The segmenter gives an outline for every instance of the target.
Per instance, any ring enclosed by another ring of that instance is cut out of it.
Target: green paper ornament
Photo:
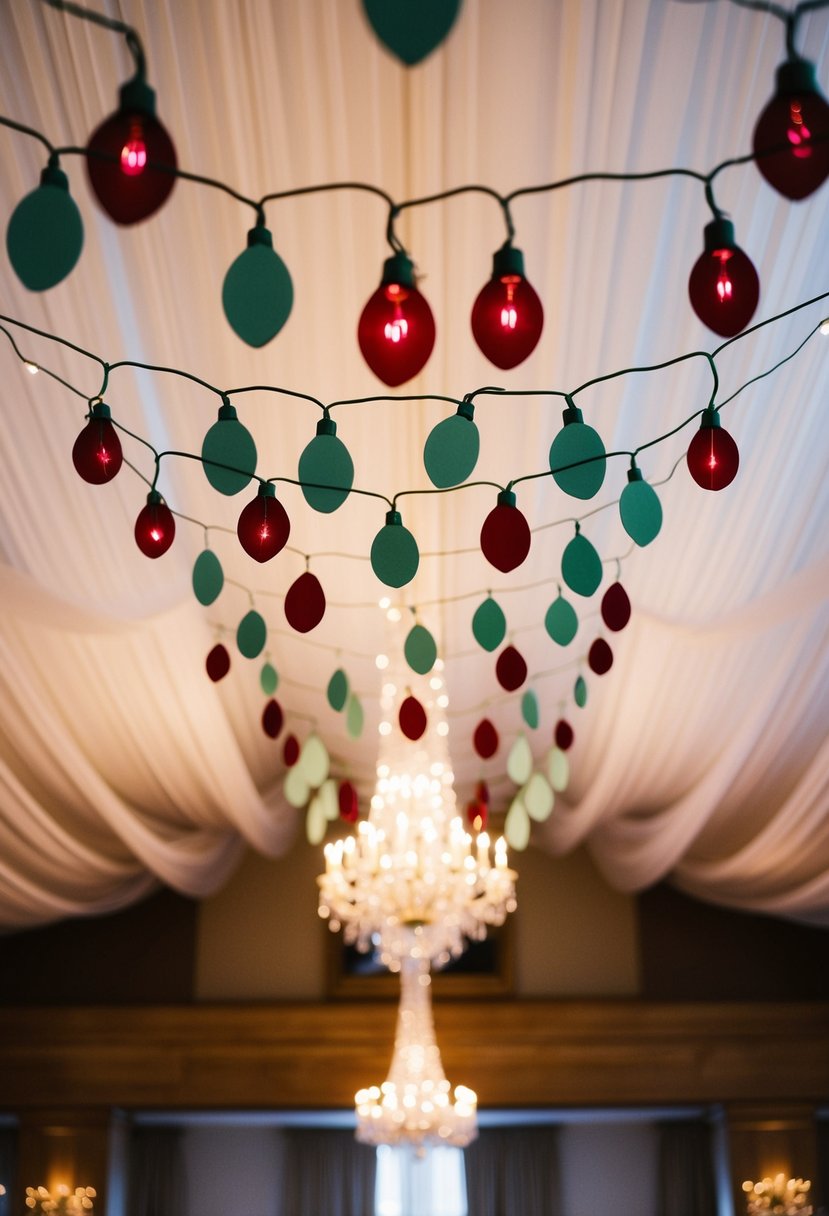
[[[564,581],[571,590],[585,597],[590,597],[596,590],[602,581],[602,565],[601,560],[595,548],[580,532],[576,524],[576,534],[566,547],[562,557],[562,576]]]
[[[574,700],[577,706],[582,708],[586,705],[588,692],[586,682],[581,675],[576,678],[573,692]]]
[[[499,605],[490,595],[479,605],[474,614],[472,622],[473,635],[480,646],[488,652],[492,652],[498,648],[506,635],[507,624],[505,616]]]
[[[605,447],[596,430],[583,422],[581,411],[570,404],[563,412],[564,425],[554,439],[549,452],[549,463],[553,477],[559,487],[570,496],[582,499],[592,498],[599,491],[604,479],[606,470]]]
[[[527,810],[519,793],[513,800],[505,818],[504,827],[504,835],[510,847],[516,851],[522,851],[526,849],[529,843],[531,824]]]
[[[349,680],[344,670],[340,668],[334,673],[329,681],[327,689],[327,697],[330,707],[337,712],[341,712],[345,706],[349,693]]]
[[[318,792],[318,796],[322,804],[326,821],[333,822],[339,818],[339,803],[337,782],[333,778],[328,777],[321,786]]]
[[[525,692],[522,698],[521,707],[521,711],[524,721],[529,728],[534,730],[538,728],[540,719],[540,713],[538,699],[534,690],[530,689]]]
[[[363,9],[378,39],[407,66],[413,66],[427,57],[446,37],[454,24],[461,6],[461,0],[419,0],[415,3],[384,0],[363,0]]]
[[[522,734],[517,738],[509,752],[506,769],[509,777],[516,785],[523,786],[528,780],[532,772],[533,762],[531,749],[527,737]]]
[[[436,644],[430,632],[423,625],[415,624],[409,632],[404,643],[404,655],[408,664],[412,670],[419,674],[424,675],[431,671],[437,658],[437,649]]]
[[[534,772],[522,792],[522,800],[530,817],[537,822],[544,822],[552,812],[555,800],[554,792],[546,778],[540,772]]]
[[[565,600],[559,591],[557,599],[550,605],[545,616],[545,628],[552,640],[561,646],[566,646],[573,640],[578,629],[578,616],[569,601]]]
[[[332,513],[345,501],[353,485],[354,473],[353,461],[345,445],[337,436],[335,422],[327,416],[317,422],[316,434],[300,455],[298,474],[303,495],[310,506],[319,513]]]
[[[553,791],[562,792],[566,789],[569,782],[569,761],[565,752],[557,746],[552,746],[547,754],[547,776]]]
[[[301,750],[297,765],[302,771],[310,787],[315,789],[319,789],[328,776],[330,767],[330,757],[323,741],[317,733],[311,733],[306,739]]]
[[[243,618],[238,627],[236,636],[237,646],[241,654],[248,659],[254,659],[260,655],[265,646],[267,638],[267,626],[262,616],[252,608]]]
[[[299,809],[306,805],[311,792],[306,779],[298,764],[295,764],[287,771],[283,785],[283,793],[286,800],[294,809]]]
[[[260,687],[265,696],[269,697],[273,696],[277,689],[279,681],[278,674],[276,670],[270,662],[266,662],[263,666],[260,673]]]
[[[293,303],[293,286],[287,267],[273,248],[272,233],[262,224],[257,224],[248,234],[247,247],[233,262],[225,277],[222,290],[222,303],[227,320],[240,338],[254,348],[262,347],[276,335],[288,319]]]
[[[636,544],[643,547],[649,544],[659,533],[662,523],[662,508],[658,495],[651,485],[643,480],[641,472],[635,465],[628,471],[628,483],[623,490],[619,502],[620,517],[624,528],[627,533]]]
[[[209,606],[217,599],[223,588],[224,576],[221,564],[213,550],[205,549],[197,558],[192,571],[192,583],[195,596],[202,605]]]
[[[42,291],[51,288],[68,276],[80,258],[84,237],[83,226],[79,210],[69,192],[67,176],[55,165],[50,164],[41,173],[40,185],[22,199],[13,212],[7,228],[6,243],[9,259],[19,279],[30,291]]]
[[[416,574],[419,564],[419,552],[414,536],[403,526],[400,513],[391,509],[386,515],[386,523],[376,535],[371,547],[370,559],[375,575],[387,586],[398,588],[410,582]]]
[[[232,496],[246,488],[254,475],[257,461],[257,453],[254,441],[248,430],[239,422],[235,408],[226,399],[218,412],[218,418],[205,435],[201,455],[205,474],[212,487],[224,495]]]
[[[446,488],[459,485],[471,475],[477,462],[480,448],[480,436],[474,421],[474,407],[471,402],[463,401],[455,414],[443,420],[434,427],[427,438],[424,450],[424,466],[432,484],[438,488]]]
[[[319,793],[311,798],[306,815],[306,836],[309,843],[313,846],[319,845],[324,838],[327,830],[328,822],[326,815],[324,802]]]
[[[359,699],[353,692],[349,696],[346,711],[346,728],[349,735],[352,739],[358,739],[362,734],[364,723],[364,715],[363,708]]]

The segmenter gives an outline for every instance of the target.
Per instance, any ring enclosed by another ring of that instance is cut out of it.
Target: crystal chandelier
[[[451,1095],[435,1038],[431,1006],[431,967],[439,968],[462,953],[468,940],[484,940],[490,926],[501,925],[515,906],[515,873],[508,865],[506,840],[491,841],[485,830],[471,837],[457,813],[453,775],[446,742],[447,726],[442,710],[448,704],[441,677],[435,674],[424,697],[430,727],[416,745],[381,721],[382,748],[369,816],[351,836],[325,845],[326,871],[319,878],[319,912],[334,932],[342,928],[345,942],[362,951],[376,950],[382,963],[402,978],[394,1054],[387,1081],[356,1094],[357,1138],[371,1144],[466,1144],[476,1136],[476,1094],[461,1085]],[[390,715],[399,685],[387,681],[380,706]]]

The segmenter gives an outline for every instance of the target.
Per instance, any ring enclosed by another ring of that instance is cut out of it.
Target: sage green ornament
[[[445,39],[454,24],[461,6],[461,0],[419,0],[415,3],[384,0],[363,0],[363,9],[378,39],[407,66],[412,66],[424,59]]]
[[[311,798],[306,815],[306,836],[309,843],[313,846],[319,845],[324,838],[327,830],[328,822],[326,815],[324,802],[318,792]]]
[[[474,421],[474,406],[470,401],[464,401],[459,406],[456,414],[443,420],[434,427],[427,438],[424,450],[424,466],[432,484],[438,488],[454,487],[465,481],[472,473],[477,463],[480,447],[480,436]]]
[[[47,290],[66,278],[78,261],[83,247],[84,233],[80,212],[69,192],[67,176],[58,168],[56,156],[42,172],[39,186],[20,201],[12,214],[7,230],[6,243],[9,260],[19,279],[31,291]]]
[[[594,429],[583,422],[582,412],[570,403],[562,415],[565,424],[553,441],[549,453],[549,463],[553,477],[559,487],[570,496],[582,499],[592,498],[599,490],[604,480],[606,469],[606,452],[602,439]]]
[[[576,705],[582,708],[586,705],[587,699],[587,686],[584,679],[580,674],[575,681],[573,693]]]
[[[327,689],[327,697],[330,707],[337,712],[341,712],[345,706],[349,693],[349,680],[344,670],[340,668],[336,670],[329,681]]]
[[[506,635],[507,623],[504,613],[496,601],[489,595],[474,612],[472,623],[473,635],[480,646],[488,652],[492,652],[498,648]]]
[[[331,822],[339,818],[339,810],[338,789],[336,781],[332,778],[328,777],[321,786],[318,792],[318,796],[322,804],[326,820]]]
[[[270,662],[266,662],[263,666],[260,673],[260,686],[265,696],[270,697],[276,692],[279,681],[278,673]]]
[[[349,735],[352,739],[356,739],[360,737],[362,733],[364,725],[364,714],[362,705],[358,697],[353,692],[349,696],[346,711],[346,728]]]
[[[531,824],[527,810],[519,793],[513,800],[507,813],[504,824],[504,835],[510,847],[517,851],[522,851],[526,849],[529,843]]]
[[[376,535],[372,544],[370,554],[370,561],[375,574],[385,585],[398,588],[410,582],[416,574],[419,564],[419,552],[414,536],[403,526],[400,512],[391,509],[386,515],[385,525]]]
[[[299,809],[306,805],[311,792],[306,779],[298,764],[295,764],[287,771],[283,785],[283,793],[286,800],[294,809]]]
[[[213,550],[205,549],[196,559],[192,573],[192,583],[195,596],[202,605],[209,606],[217,599],[223,588],[224,576],[221,564]]]
[[[262,616],[255,610],[251,609],[243,618],[238,627],[236,636],[237,646],[241,654],[248,659],[254,659],[260,655],[265,646],[267,638],[267,626]]]
[[[634,464],[628,472],[628,483],[623,490],[619,502],[620,517],[625,530],[638,546],[645,547],[658,535],[661,528],[663,515],[660,501],[656,492],[650,484],[643,480],[642,473]]]
[[[225,399],[218,412],[218,418],[205,435],[201,455],[205,475],[213,488],[225,495],[232,496],[246,488],[254,475],[257,461],[256,446],[250,433],[238,419],[236,409]]]
[[[296,766],[301,768],[306,780],[311,788],[319,789],[328,776],[330,767],[330,757],[323,741],[317,733],[313,731],[306,739],[302,747]]]
[[[437,658],[437,649],[436,644],[429,630],[420,624],[415,624],[409,632],[404,642],[404,655],[408,664],[412,670],[419,674],[424,675],[431,671]]]
[[[326,416],[318,421],[315,436],[305,448],[300,456],[298,474],[303,495],[310,506],[319,513],[332,513],[345,501],[353,485],[354,473],[353,461],[344,443],[337,437],[335,421]]]
[[[285,264],[273,248],[272,234],[263,224],[259,223],[248,232],[247,247],[233,262],[225,277],[222,290],[222,303],[227,320],[240,338],[254,348],[262,347],[278,333],[288,319],[293,305],[293,289],[291,277]]]
[[[520,734],[510,750],[507,760],[507,774],[516,785],[523,786],[528,780],[532,771],[533,763],[532,753],[526,735]]]
[[[534,730],[538,728],[540,719],[540,713],[538,699],[534,690],[530,689],[525,692],[522,698],[521,707],[521,711],[524,721],[529,728]]]
[[[595,548],[580,532],[579,524],[576,524],[576,534],[566,547],[562,557],[562,576],[564,581],[571,590],[585,597],[591,596],[601,583],[603,573],[601,560]]]
[[[552,640],[561,646],[566,646],[572,641],[578,631],[578,617],[572,605],[559,592],[557,598],[550,605],[545,616],[545,628]]]
[[[552,812],[555,800],[554,792],[544,775],[534,771],[522,792],[522,800],[530,817],[537,822],[544,822]]]

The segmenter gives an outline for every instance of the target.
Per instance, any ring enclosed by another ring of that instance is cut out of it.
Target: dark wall
[[[697,901],[662,883],[641,894],[638,899],[642,997],[652,1000],[765,1000],[829,1000],[829,931],[771,917],[732,911]]]
[[[94,918],[73,919],[0,937],[0,1005],[96,1005],[189,1003],[193,1000],[198,903],[165,889],[138,904],[118,913]]]

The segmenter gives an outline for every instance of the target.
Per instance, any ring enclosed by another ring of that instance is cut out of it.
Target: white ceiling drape
[[[663,501],[663,532],[644,550],[629,544],[615,508],[630,461],[611,459],[603,488],[590,504],[567,498],[547,477],[515,487],[535,535],[527,563],[502,576],[479,553],[479,527],[496,500],[492,487],[398,501],[423,555],[415,582],[390,597],[432,629],[445,662],[450,747],[461,800],[483,774],[503,810],[514,790],[504,771],[509,745],[525,729],[541,765],[559,715],[575,726],[570,785],[533,840],[559,854],[586,842],[611,884],[629,892],[667,878],[700,898],[829,925],[829,442],[826,435],[827,341],[818,333],[793,360],[741,391],[721,412],[741,451],[740,474],[726,491],[708,495],[690,480],[683,459],[694,425],[639,455],[640,467]],[[303,738],[314,725],[367,802],[373,780],[383,677],[374,660],[387,643],[381,586],[365,560],[386,506],[355,494],[331,517],[314,514],[293,485],[280,486],[295,549],[258,568],[237,546],[234,521],[252,492],[221,499],[193,461],[164,458],[158,487],[180,517],[172,550],[148,562],[131,537],[147,486],[126,467],[110,485],[90,488],[75,475],[69,454],[102,372],[81,354],[8,324],[21,351],[81,390],[27,372],[0,333],[0,439],[0,926],[6,929],[122,907],[161,882],[198,898],[220,887],[247,845],[274,857],[287,849],[299,816],[282,799],[282,748],[262,733],[259,665],[234,653],[230,676],[214,686],[203,660],[219,635],[228,643],[252,602],[265,617],[287,725]],[[477,182],[503,193],[592,171],[636,173],[680,165],[702,171],[746,151],[784,52],[781,22],[731,3],[658,0],[466,0],[449,39],[422,65],[406,70],[375,40],[357,0],[133,0],[100,6],[140,30],[162,119],[174,137],[182,167],[227,182],[250,197],[323,182],[360,181],[384,188],[398,202]],[[93,202],[79,157],[62,158],[85,225],[85,247],[75,272],[48,293],[28,293],[3,257],[1,312],[101,356],[182,368],[221,388],[275,384],[332,402],[382,393],[356,348],[356,321],[387,257],[385,205],[368,192],[345,190],[268,203],[267,222],[295,283],[295,308],[282,334],[260,351],[243,346],[221,315],[221,280],[243,245],[254,214],[226,194],[181,180],[162,212],[132,229],[116,228]],[[396,230],[416,262],[439,332],[430,364],[401,394],[461,396],[484,385],[565,392],[613,370],[653,365],[719,344],[691,312],[686,283],[710,216],[700,182],[678,177],[646,182],[593,182],[514,201],[515,241],[545,308],[545,334],[527,363],[506,374],[490,366],[472,342],[468,314],[505,234],[498,204],[475,193],[403,211]],[[131,68],[122,38],[30,0],[0,5],[0,113],[41,130],[56,144],[81,144],[108,112]],[[749,163],[720,173],[714,192],[761,277],[760,321],[829,291],[829,186],[798,205],[778,197]],[[633,373],[583,391],[577,402],[611,451],[632,449],[672,429],[709,402],[712,375],[700,357],[660,371]],[[333,414],[356,463],[355,486],[386,495],[429,486],[421,458],[425,437],[452,405],[422,400],[341,406]],[[122,368],[113,370],[105,396],[119,422],[160,449],[198,452],[219,400],[190,380]],[[501,483],[543,470],[561,419],[561,398],[487,395],[476,400],[482,451],[474,478]],[[258,445],[260,474],[291,477],[320,413],[313,404],[260,390],[232,397]],[[717,357],[720,403],[794,351],[829,311],[824,300],[750,334]],[[557,648],[542,627],[576,517],[606,563],[602,588],[590,602],[574,595],[581,626],[569,648]],[[523,726],[519,694],[504,694],[469,622],[489,589],[502,605],[542,708],[538,731]],[[6,217],[36,183],[45,158],[38,142],[0,127],[0,213]],[[281,598],[308,556],[329,600],[325,621],[306,637],[286,625]],[[342,665],[365,704],[366,730],[356,742],[325,700],[326,683]],[[192,563],[205,544],[204,523],[229,580],[215,605],[201,608],[190,589]],[[827,87],[829,10],[804,17],[797,41]],[[634,606],[628,629],[608,635],[597,602],[618,573]],[[485,713],[498,725],[501,749],[485,764],[471,750],[472,730]],[[586,650],[597,635],[608,637],[616,661],[601,679],[584,669]],[[129,460],[151,478],[150,453],[124,443]],[[576,708],[571,689],[580,670],[588,679],[588,705]]]

